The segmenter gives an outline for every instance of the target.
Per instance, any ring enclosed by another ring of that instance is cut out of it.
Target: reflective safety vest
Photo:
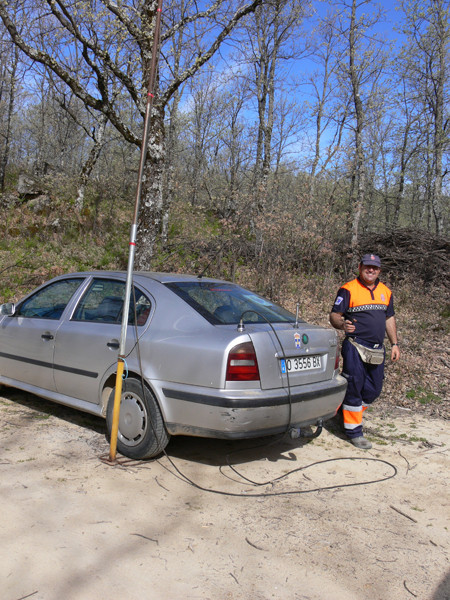
[[[385,336],[386,326],[386,319],[394,315],[393,296],[389,288],[378,280],[371,291],[360,279],[356,278],[342,286],[339,290],[331,312],[342,313],[345,319],[353,322],[356,328],[354,337],[371,345],[382,344]]]

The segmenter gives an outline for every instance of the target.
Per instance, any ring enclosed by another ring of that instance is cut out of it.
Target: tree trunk
[[[356,40],[356,0],[353,0],[352,5],[350,28],[349,46],[350,78],[352,88],[356,122],[355,129],[355,148],[354,171],[353,208],[352,228],[351,243],[352,253],[355,258],[359,240],[359,228],[364,206],[365,178],[365,163],[362,137],[364,124],[364,114],[362,101],[360,95],[360,88],[356,58],[357,47]]]
[[[147,158],[143,175],[142,190],[138,227],[136,254],[136,270],[151,270],[152,259],[156,250],[156,244],[160,237],[162,230],[163,187],[164,173],[165,148],[164,109],[161,105],[155,104],[151,115],[150,138],[148,144]]]
[[[16,84],[16,74],[19,57],[19,50],[17,46],[14,46],[14,54],[10,77],[9,96],[8,109],[6,119],[6,126],[4,148],[0,163],[0,188],[2,193],[4,193],[5,189],[6,170],[9,158],[9,154],[11,141],[11,131],[12,117],[14,108]]]
[[[77,197],[75,201],[75,208],[80,213],[84,206],[84,199],[86,186],[93,169],[98,159],[103,146],[103,139],[108,119],[105,115],[101,114],[99,119],[98,130],[93,132],[93,141],[94,143],[90,151],[88,158],[82,168],[80,175],[80,183],[78,188]]]
[[[444,92],[446,77],[446,66],[447,48],[449,37],[447,19],[444,18],[443,6],[440,6],[436,15],[436,24],[437,48],[439,61],[438,70],[435,82],[435,112],[434,135],[434,149],[435,159],[434,164],[435,168],[432,198],[432,205],[437,234],[443,234],[444,230],[444,223],[442,202],[443,162],[443,151],[445,142],[444,119],[444,109],[445,105]]]

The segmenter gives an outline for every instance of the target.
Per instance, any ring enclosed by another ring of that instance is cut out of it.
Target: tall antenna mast
[[[142,141],[133,220],[131,227],[129,247],[129,253],[122,323],[118,357],[111,436],[110,445],[109,462],[115,462],[116,458],[122,388],[122,382],[125,360],[125,351],[130,301],[138,224],[139,211],[142,193],[142,182],[147,153],[151,112],[153,105],[155,76],[159,52],[160,30],[160,25],[162,9],[162,0],[158,0],[154,34],[151,64],[148,85],[143,137]]]

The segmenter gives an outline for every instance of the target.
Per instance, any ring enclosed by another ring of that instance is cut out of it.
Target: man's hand
[[[352,321],[350,320],[344,320],[343,330],[348,334],[352,333],[355,331],[356,327]]]
[[[346,335],[354,332],[356,328],[354,324],[356,321],[356,319],[352,321],[350,320],[344,320],[343,313],[330,312],[330,322],[332,326],[336,329],[340,330],[345,331]]]
[[[392,344],[391,355],[391,361],[396,362],[400,357],[400,351],[397,343],[398,340],[395,317],[393,316],[386,320],[386,328],[387,334],[389,339]]]
[[[391,349],[391,360],[394,362],[400,359],[400,351],[398,345],[394,345]]]

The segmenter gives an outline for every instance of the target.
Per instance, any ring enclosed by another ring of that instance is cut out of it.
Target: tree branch
[[[166,91],[162,96],[161,100],[164,107],[176,91],[185,81],[193,76],[203,65],[209,61],[218,49],[225,38],[241,19],[247,15],[255,11],[258,6],[262,4],[265,0],[255,0],[250,4],[245,6],[238,10],[223,29],[209,49],[200,56],[190,68],[185,70],[180,76],[169,85]]]

